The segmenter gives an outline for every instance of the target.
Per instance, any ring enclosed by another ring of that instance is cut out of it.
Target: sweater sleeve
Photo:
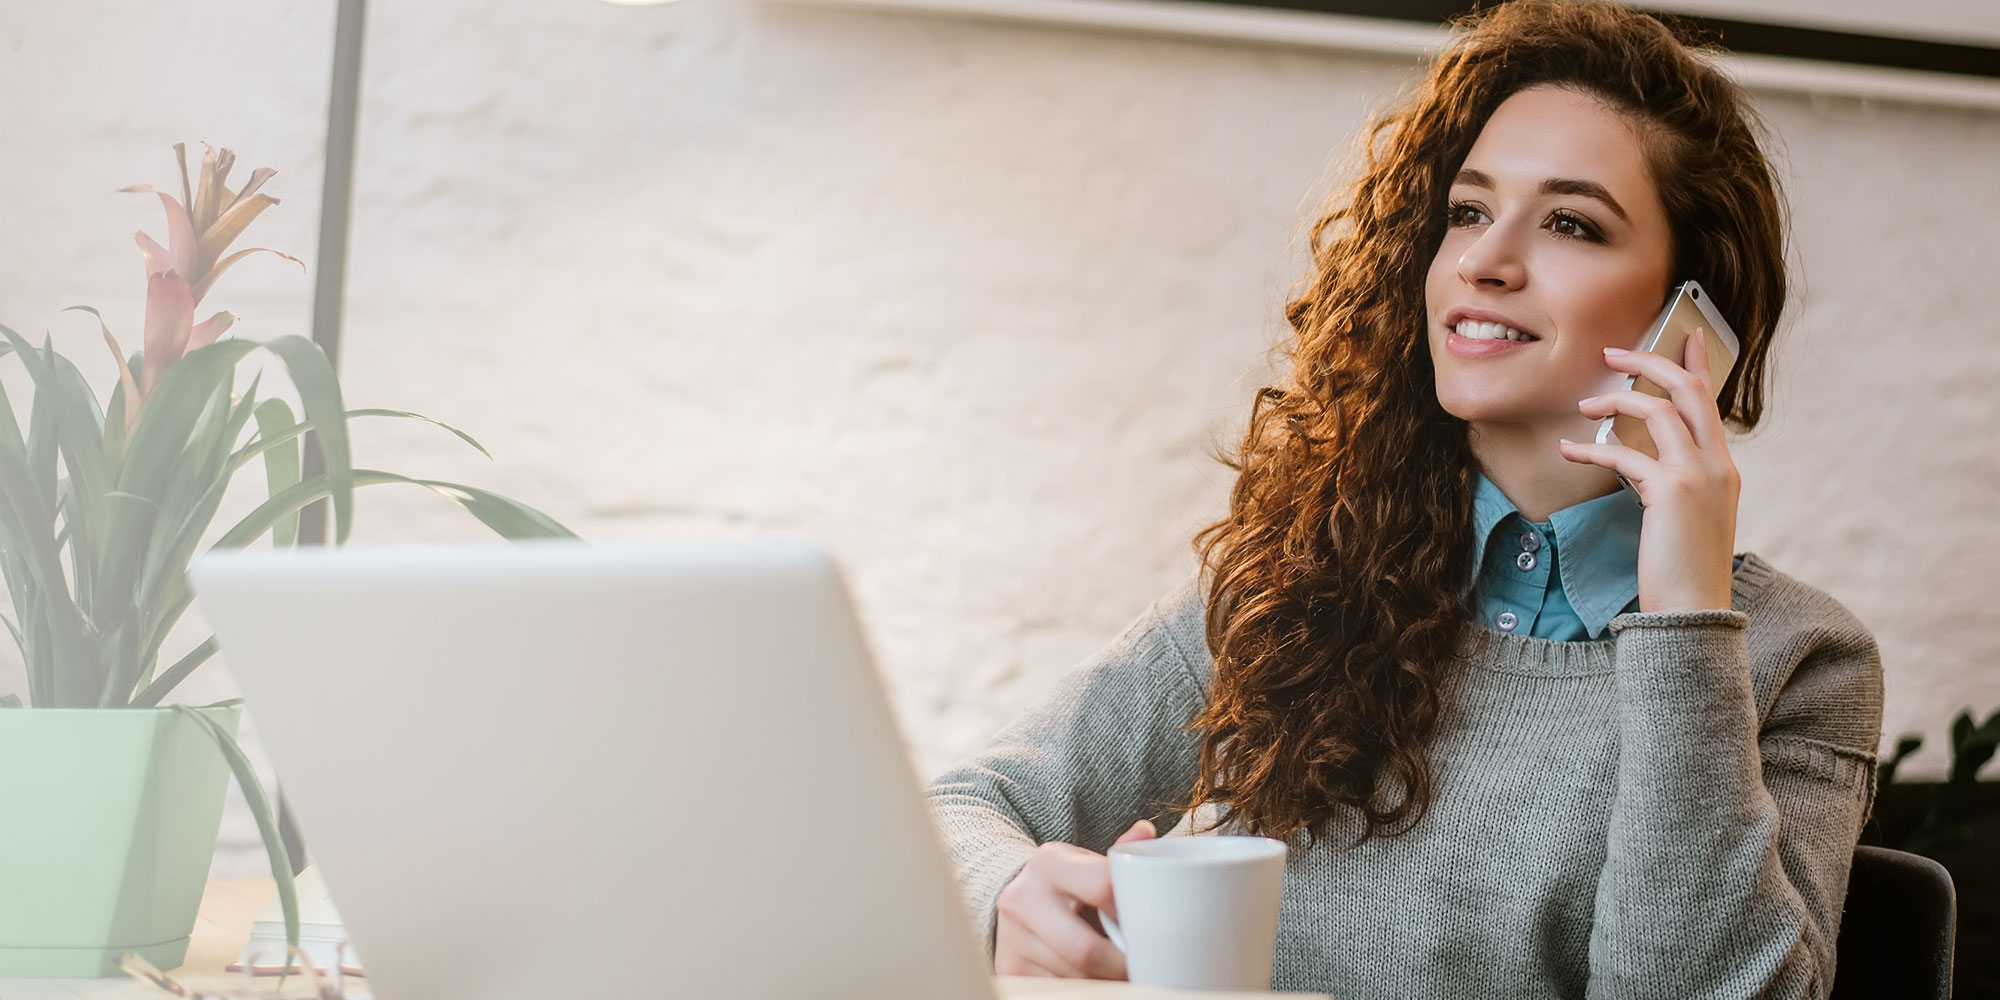
[[[1836,937],[1854,847],[1872,802],[1882,699],[1881,659],[1869,631],[1830,598],[1815,592],[1800,598],[1814,607],[1758,606],[1751,612],[1810,624],[1773,630],[1751,650],[1745,634],[1750,615],[1736,610],[1620,614],[1614,621],[1619,745],[1617,784],[1589,947],[1590,997],[1826,997],[1833,981]]]
[[[1182,729],[1199,710],[1200,684],[1184,645],[1189,639],[1186,616],[1200,617],[1199,595],[1190,584],[1150,608],[1112,642],[1067,675],[1056,688],[1009,724],[985,747],[936,778],[927,788],[927,801],[979,933],[991,954],[996,898],[1040,843],[1062,841],[1101,852],[1139,818],[1152,819],[1163,833],[1177,821],[1197,767],[1199,737]]]

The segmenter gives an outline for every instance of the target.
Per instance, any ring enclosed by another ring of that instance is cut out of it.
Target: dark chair
[[[1837,945],[1837,966],[1830,1000],[1859,1000],[1863,998],[1928,998],[1950,1000],[1956,918],[1955,888],[1947,869],[1930,858],[1876,846],[1856,847]]]

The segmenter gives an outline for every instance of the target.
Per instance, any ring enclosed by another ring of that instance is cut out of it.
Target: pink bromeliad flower
[[[190,184],[184,144],[173,146],[182,173],[180,199],[147,185],[126,186],[121,192],[154,194],[162,201],[167,220],[167,243],[165,247],[141,230],[136,235],[148,275],[142,373],[135,385],[119,344],[105,325],[102,334],[119,360],[121,384],[129,404],[126,409],[128,427],[167,369],[189,352],[213,343],[237,321],[235,315],[223,310],[196,324],[194,311],[219,277],[238,261],[253,253],[272,253],[305,267],[298,258],[267,248],[248,248],[224,255],[230,245],[259,214],[279,200],[257,192],[276,171],[271,168],[256,168],[240,190],[232,191],[226,183],[236,157],[233,151],[205,146],[198,187]],[[73,307],[97,315],[91,307]]]

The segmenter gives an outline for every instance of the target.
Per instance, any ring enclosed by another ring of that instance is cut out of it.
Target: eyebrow
[[[1604,186],[1594,181],[1571,178],[1549,178],[1541,182],[1540,191],[1547,194],[1571,195],[1592,198],[1603,203],[1622,220],[1630,222],[1629,215]],[[1497,186],[1490,175],[1478,170],[1467,168],[1458,173],[1454,182],[1495,190]]]

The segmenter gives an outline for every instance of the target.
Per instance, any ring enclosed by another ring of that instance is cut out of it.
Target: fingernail
[[[1629,352],[1625,349],[1614,347],[1606,347],[1604,350],[1606,354],[1615,355],[1621,355]]]
[[[1559,438],[1559,443],[1563,445],[1572,445],[1576,443],[1566,438]]]
[[[1598,400],[1598,396],[1593,396],[1591,397],[1587,397],[1579,401],[1579,406],[1590,404]]]

